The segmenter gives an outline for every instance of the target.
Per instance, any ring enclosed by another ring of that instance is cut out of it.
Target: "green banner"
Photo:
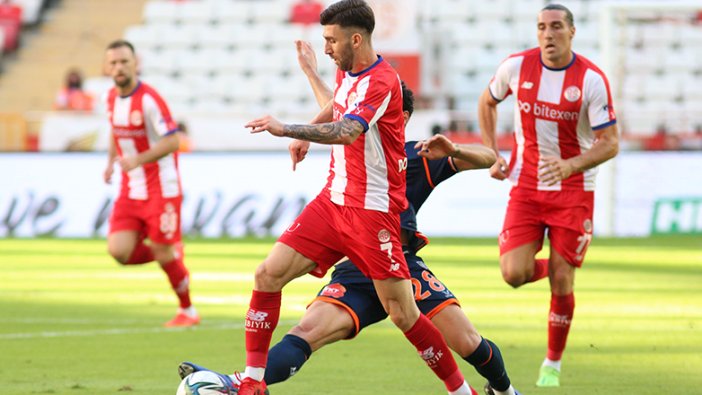
[[[666,198],[657,200],[655,203],[651,227],[651,234],[702,234],[702,197],[686,197],[682,198]]]

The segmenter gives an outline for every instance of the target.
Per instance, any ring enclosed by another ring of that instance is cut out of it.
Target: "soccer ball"
[[[176,392],[176,395],[230,395],[230,388],[216,373],[209,371],[196,371],[186,376],[181,382]]]

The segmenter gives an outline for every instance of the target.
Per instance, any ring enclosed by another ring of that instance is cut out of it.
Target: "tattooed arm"
[[[363,125],[357,120],[346,118],[336,122],[307,125],[297,125],[283,124],[271,116],[265,116],[265,117],[254,120],[244,126],[252,129],[250,133],[258,133],[266,131],[275,136],[282,137],[289,137],[301,140],[325,144],[340,144],[347,145],[353,143],[364,130]]]

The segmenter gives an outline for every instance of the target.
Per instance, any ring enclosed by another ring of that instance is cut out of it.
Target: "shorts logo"
[[[336,298],[341,298],[346,294],[346,289],[343,285],[334,283],[335,284],[330,284],[324,287],[320,295],[321,296]]]
[[[143,119],[142,114],[139,110],[135,110],[131,112],[130,117],[130,121],[132,125],[137,126],[141,126],[143,123]]]
[[[398,263],[392,263],[389,270],[392,272],[393,271],[398,271],[400,268],[400,264]]]
[[[564,96],[567,100],[571,102],[575,102],[580,99],[581,95],[581,93],[580,89],[576,86],[571,86],[567,88],[566,88],[564,92]]]
[[[591,220],[590,219],[586,219],[583,223],[583,228],[586,233],[592,233],[593,229],[593,225]]]
[[[292,224],[285,230],[288,232],[293,232],[299,228],[301,224],[296,222]]]
[[[391,237],[391,235],[389,231],[385,229],[383,229],[379,231],[378,236],[378,240],[382,243],[386,243],[390,241]]]
[[[504,245],[509,239],[509,230],[506,230],[499,235],[499,245]]]

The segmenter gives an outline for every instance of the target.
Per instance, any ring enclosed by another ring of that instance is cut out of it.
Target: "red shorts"
[[[400,278],[409,279],[409,271],[403,253],[399,236],[400,224],[400,215],[333,204],[328,198],[319,196],[308,204],[300,215],[280,237],[278,241],[289,246],[307,258],[315,262],[317,266],[310,274],[322,278],[329,268],[346,256],[354,263],[365,276],[372,279]]]
[[[535,241],[539,241],[538,251],[542,249],[545,231],[548,227],[548,236],[552,247],[572,265],[577,267],[581,267],[589,244],[592,238],[594,202],[594,191],[524,191],[513,187],[511,192],[503,228],[499,238],[500,255],[522,245]]]
[[[127,230],[136,231],[147,236],[152,242],[162,244],[174,244],[181,241],[181,220],[180,216],[182,197],[144,200],[136,200],[119,197],[115,203],[110,219],[110,233]]]

